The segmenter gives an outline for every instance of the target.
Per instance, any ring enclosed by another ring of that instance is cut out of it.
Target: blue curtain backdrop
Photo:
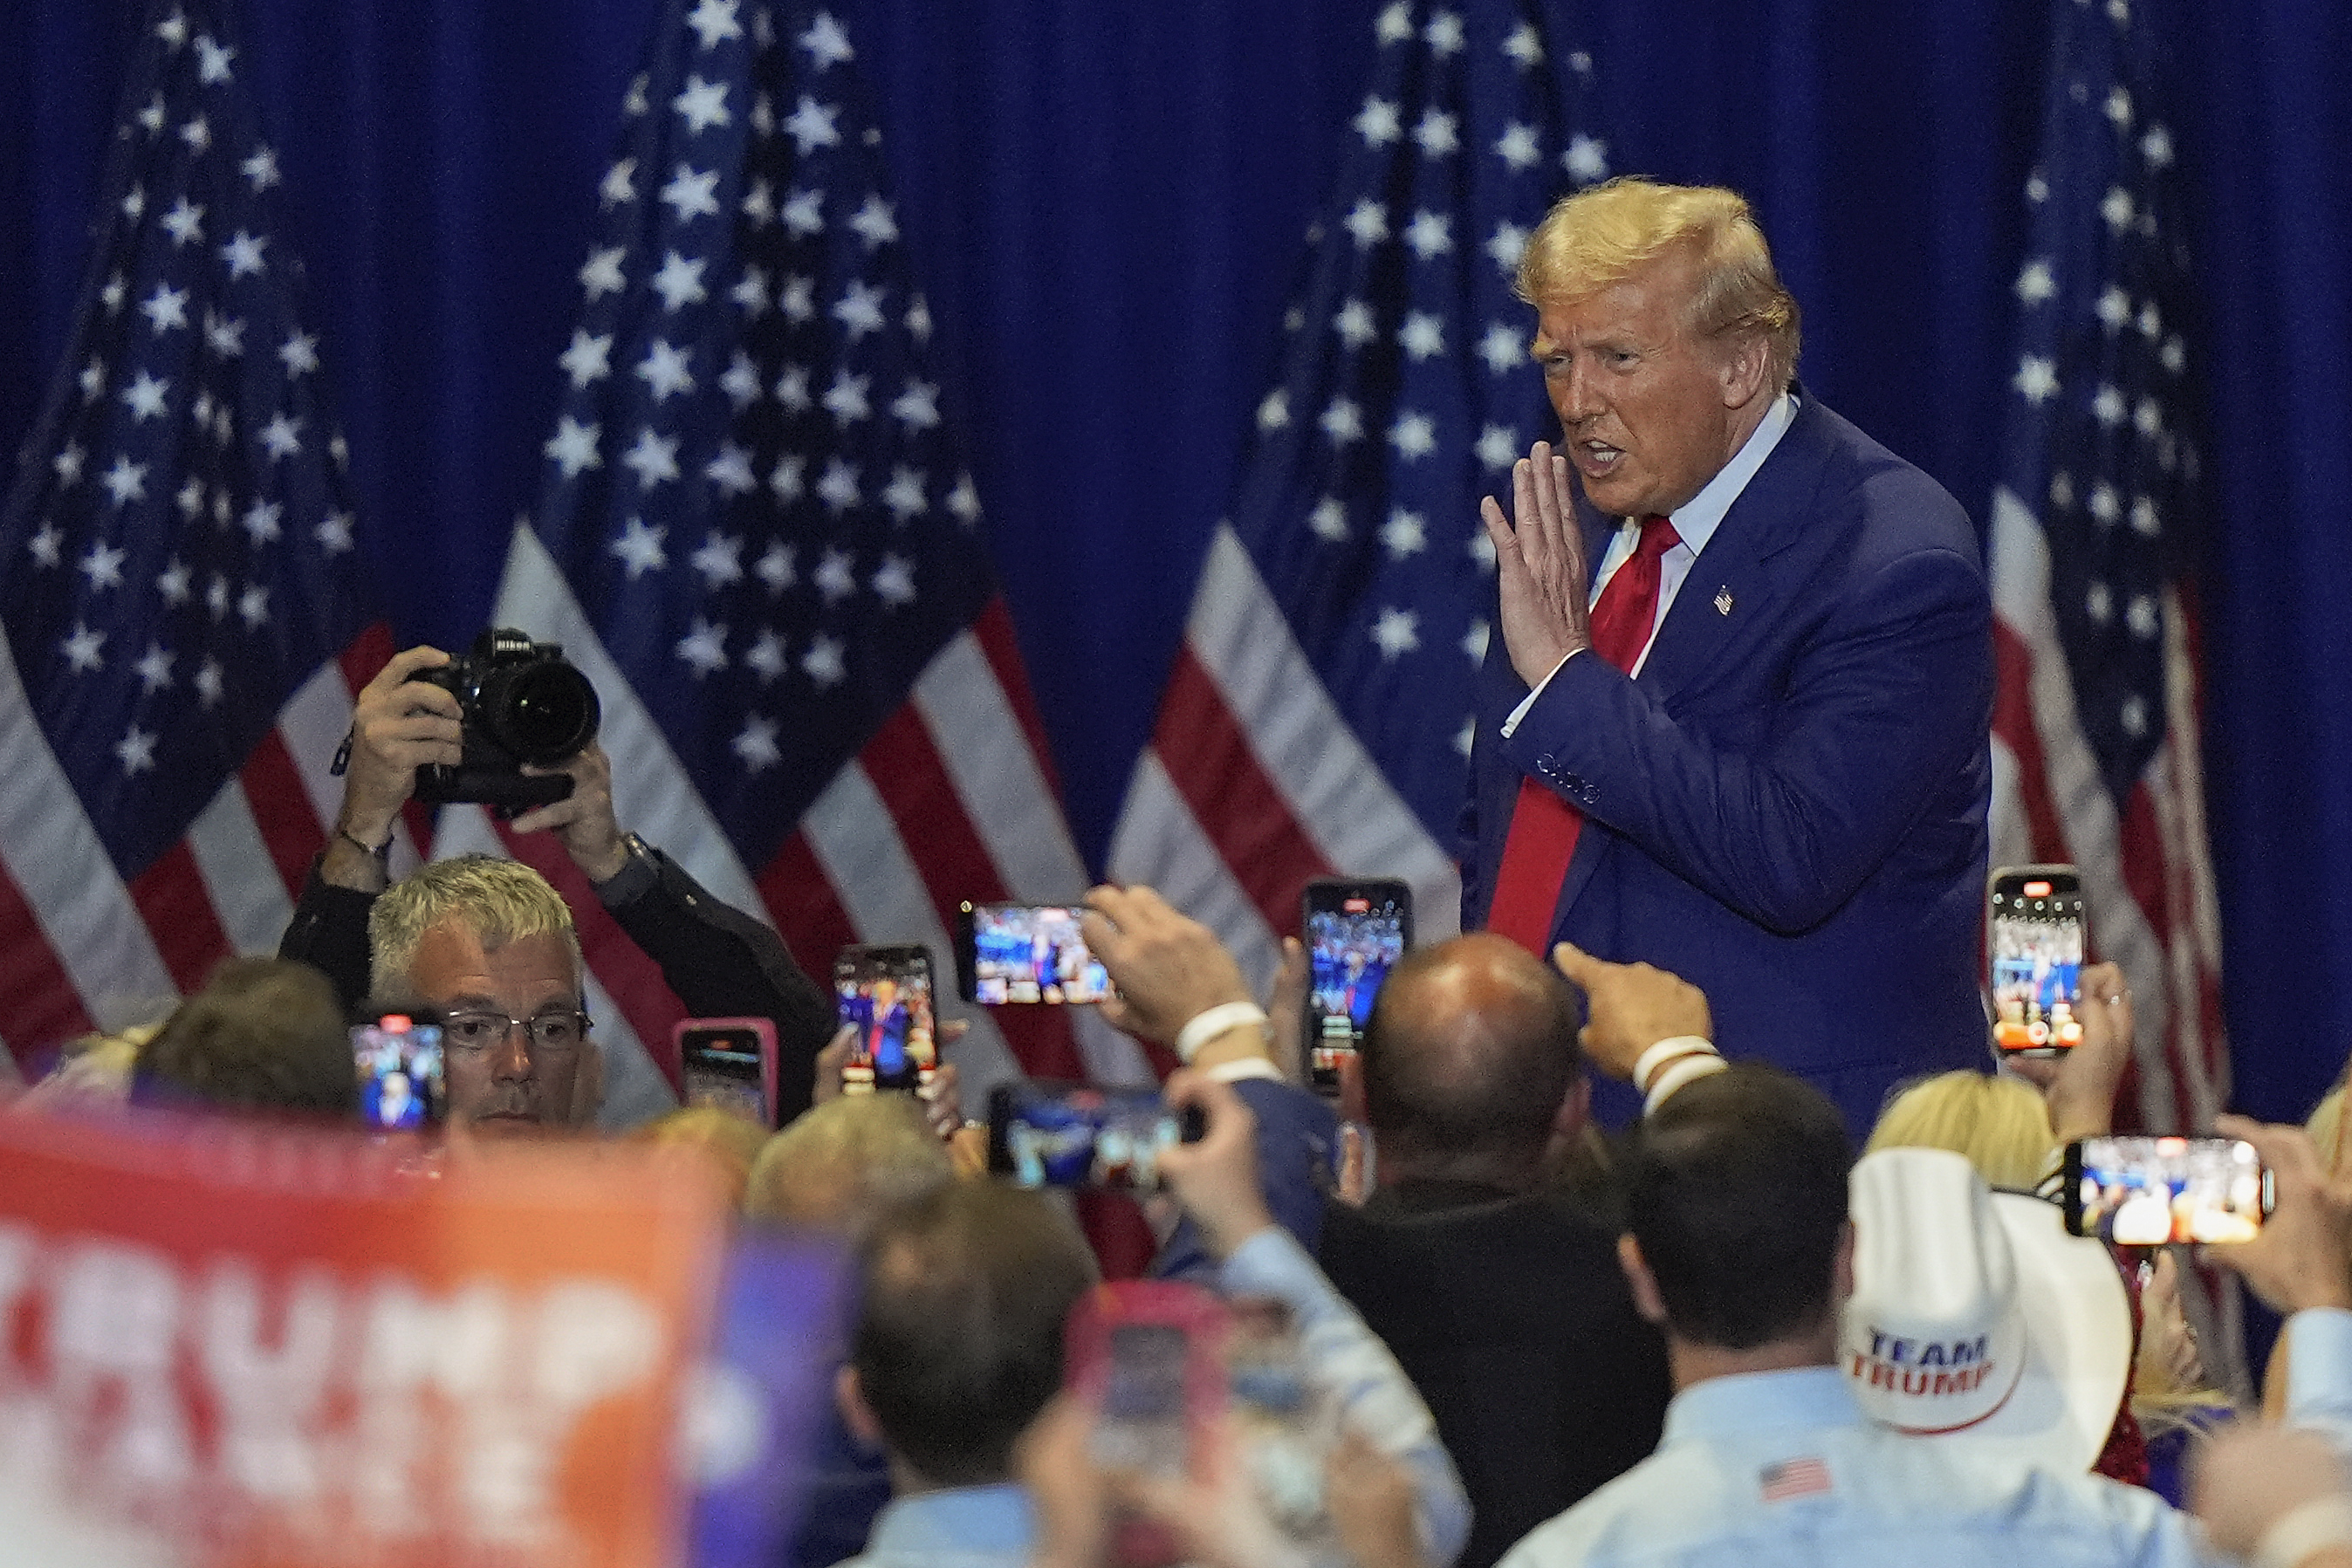
[[[931,300],[951,416],[961,419],[1081,845],[1097,862],[1179,635],[1200,552],[1227,496],[1244,421],[1269,376],[1281,312],[1373,53],[1369,0],[846,0],[840,8],[883,100],[904,226]],[[375,561],[404,641],[462,644],[486,618],[510,519],[535,497],[601,175],[656,0],[246,0],[246,60],[285,164],[289,237],[301,247]],[[2132,0],[2172,26],[2179,77],[2169,115],[2193,174],[2217,507],[2201,556],[2209,771],[2240,1105],[2269,1116],[2299,1116],[2352,1047],[2352,21],[2337,0]],[[1609,0],[1560,3],[1554,28],[1592,52],[1614,169],[1735,184],[1755,199],[1806,312],[1806,379],[1830,402],[1939,477],[1981,520],[1997,462],[2017,253],[2053,0]],[[18,0],[0,24],[0,453],[23,439],[68,331],[137,5],[132,0]],[[1857,976],[1857,1002],[1904,979]]]

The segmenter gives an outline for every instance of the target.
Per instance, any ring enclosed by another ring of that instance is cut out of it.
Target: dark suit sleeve
[[[631,939],[657,963],[669,987],[692,1017],[766,1017],[777,1026],[779,1125],[808,1108],[815,1058],[835,1029],[833,1009],[824,992],[800,969],[775,930],[713,896],[664,852],[651,850],[657,873],[646,890],[607,909]]]
[[[1870,876],[1984,736],[1991,693],[1989,595],[1977,560],[1948,549],[1921,549],[1894,556],[1841,582],[1773,690],[1740,687],[1737,711],[1707,709],[1703,693],[1687,713],[1676,713],[1599,657],[1576,656],[1556,673],[1506,746],[1515,763],[1633,842],[1660,864],[1757,924],[1784,935],[1805,931],[1831,916]]]
[[[1312,1255],[1319,1244],[1327,1193],[1330,1189],[1339,1147],[1337,1116],[1321,1098],[1287,1083],[1249,1077],[1232,1085],[1255,1114],[1258,1180],[1271,1217]],[[1184,1217],[1171,1234],[1150,1266],[1150,1277],[1182,1280],[1214,1287],[1217,1269],[1189,1215]]]
[[[344,1009],[354,1010],[368,996],[371,984],[371,959],[367,923],[376,894],[324,883],[314,858],[289,928],[280,940],[279,957],[309,964],[328,976]]]

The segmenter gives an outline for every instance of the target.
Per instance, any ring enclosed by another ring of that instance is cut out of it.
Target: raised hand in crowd
[[[1087,894],[1082,929],[1089,949],[1101,960],[1118,992],[1101,1004],[1102,1016],[1113,1026],[1139,1037],[1172,1046],[1201,1067],[1244,1057],[1264,1057],[1267,1051],[1265,1022],[1235,961],[1208,927],[1177,911],[1151,888],[1102,885]],[[1235,1007],[1234,1021],[1189,1053],[1183,1050],[1182,1033],[1192,1021],[1230,1004]]]
[[[2083,1037],[2075,1046],[2053,1057],[2014,1056],[2004,1063],[2005,1070],[2042,1090],[2055,1142],[2059,1145],[2082,1138],[2103,1136],[2111,1132],[2116,1098],[2133,1055],[2134,1026],[2131,997],[2119,964],[2105,962],[2084,967],[2079,980]]]
[[[2251,1142],[2272,1174],[2275,1195],[2274,1208],[2252,1240],[2208,1249],[2205,1256],[2233,1270],[2273,1309],[2287,1315],[2312,1308],[2352,1308],[2352,1192],[2330,1184],[2310,1140],[2301,1128],[2262,1124],[2240,1115],[2217,1117],[2217,1133]]]
[[[1206,1123],[1202,1139],[1168,1147],[1160,1155],[1160,1172],[1181,1204],[1198,1227],[1210,1255],[1222,1260],[1252,1237],[1276,1224],[1258,1177],[1255,1114],[1234,1088],[1193,1070],[1178,1070],[1163,1084],[1162,1096],[1171,1107],[1202,1112]]]
[[[960,1075],[956,1063],[944,1059],[945,1047],[962,1037],[969,1026],[966,1019],[940,1019],[937,1025],[940,1056],[930,1082],[916,1092],[928,1126],[952,1147],[963,1132]],[[811,1105],[821,1105],[839,1098],[846,1092],[844,1070],[855,1048],[856,1029],[845,1024],[837,1030],[815,1059]],[[984,1146],[981,1155],[984,1166]]]
[[[2234,1558],[2271,1568],[2352,1568],[2352,1507],[2344,1464],[2334,1445],[2317,1432],[2242,1423],[2217,1434],[2203,1447],[2193,1479],[2193,1505],[2212,1546]]]
[[[1579,1041],[1596,1070],[1630,1082],[1643,1053],[1660,1041],[1680,1038],[1712,1040],[1713,1022],[1706,997],[1696,985],[1646,963],[1617,964],[1597,958],[1563,941],[1553,948],[1553,962],[1564,976],[1586,995],[1589,1019],[1580,1032]]]
[[[330,884],[376,892],[386,884],[386,871],[377,847],[388,844],[402,809],[414,794],[416,768],[425,765],[457,766],[462,758],[461,706],[455,693],[415,676],[450,663],[450,655],[436,647],[417,646],[395,653],[355,696],[343,781],[343,800],[320,870]]]

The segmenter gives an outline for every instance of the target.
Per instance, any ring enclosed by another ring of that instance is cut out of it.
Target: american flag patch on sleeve
[[[1832,1490],[1832,1479],[1825,1464],[1820,1458],[1808,1457],[1779,1462],[1766,1466],[1759,1472],[1760,1500],[1768,1504],[1803,1496],[1827,1493]]]

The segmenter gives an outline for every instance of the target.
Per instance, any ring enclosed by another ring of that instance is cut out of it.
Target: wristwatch
[[[625,857],[623,866],[610,879],[592,884],[601,904],[608,908],[617,908],[640,896],[654,885],[659,875],[658,863],[652,850],[636,832],[624,834],[622,841]]]

